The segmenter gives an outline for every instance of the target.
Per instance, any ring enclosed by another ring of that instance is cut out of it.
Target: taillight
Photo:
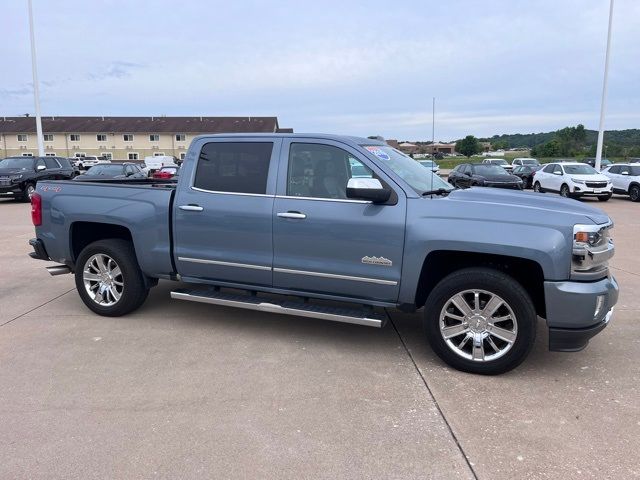
[[[34,192],[31,197],[31,214],[32,222],[34,226],[40,226],[42,222],[42,200],[40,195]]]

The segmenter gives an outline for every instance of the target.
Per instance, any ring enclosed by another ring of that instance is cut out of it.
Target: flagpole
[[[39,86],[37,74],[36,54],[34,32],[32,5],[32,0],[28,0],[30,35],[33,79],[36,125],[37,140],[39,156],[45,156],[41,117],[39,93]]]
[[[606,99],[608,83],[608,75],[610,51],[610,47],[612,26],[612,20],[614,4],[614,0],[610,0],[610,5],[608,29],[605,62],[602,96],[597,145],[595,164],[595,168],[599,171],[601,166],[602,152],[603,145],[604,125],[606,103]]]

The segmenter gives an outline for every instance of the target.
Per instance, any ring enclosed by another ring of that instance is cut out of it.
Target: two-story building
[[[106,116],[94,117],[53,117],[42,117],[45,152],[48,156],[74,157],[91,156],[105,157],[114,160],[140,160],[147,156],[170,155],[182,160],[192,139],[197,135],[211,133],[259,133],[292,132],[292,129],[279,128],[277,117],[110,117]],[[0,158],[15,156],[38,156],[38,149],[35,117],[0,117]]]

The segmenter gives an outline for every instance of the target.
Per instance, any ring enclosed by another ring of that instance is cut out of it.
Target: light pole
[[[610,50],[612,23],[614,0],[610,0],[610,5],[608,30],[606,50],[604,75],[602,96],[600,117],[595,164],[595,168],[599,171],[601,166],[602,150],[603,146],[604,120],[606,105],[606,99],[608,79],[608,74]]]
[[[40,107],[39,92],[39,87],[37,75],[36,53],[35,44],[32,7],[32,0],[28,0],[29,21],[32,63],[32,67],[34,91],[35,112],[36,118],[37,141],[38,145],[39,156],[45,156]]]
[[[435,101],[435,97],[433,97],[432,104],[432,158],[435,159]]]

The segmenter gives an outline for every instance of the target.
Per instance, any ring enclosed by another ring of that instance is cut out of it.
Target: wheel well
[[[115,238],[132,241],[132,237],[130,231],[125,227],[118,225],[93,222],[76,222],[72,224],[70,234],[71,244],[71,248],[74,260],[77,259],[81,251],[88,245],[96,241],[111,238]]]
[[[438,250],[428,254],[423,264],[417,288],[415,302],[417,308],[423,307],[428,296],[435,286],[444,278],[455,271],[465,268],[476,267],[483,267],[496,269],[511,276],[521,284],[531,297],[538,315],[546,318],[544,295],[544,277],[542,269],[539,264],[532,260],[515,257],[480,253]]]
[[[632,182],[629,184],[628,191],[630,191],[633,186],[637,186],[640,187],[640,183],[636,182]]]

